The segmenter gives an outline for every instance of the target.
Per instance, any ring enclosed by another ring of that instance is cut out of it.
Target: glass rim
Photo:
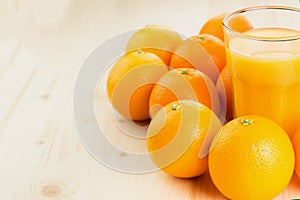
[[[231,18],[238,15],[242,13],[259,10],[287,10],[299,13],[300,16],[300,8],[287,6],[273,5],[266,5],[264,6],[254,6],[241,9],[238,10],[226,15],[222,22],[224,29],[228,31],[235,36],[243,39],[259,41],[268,42],[283,42],[287,41],[300,40],[300,34],[298,35],[288,37],[268,38],[251,36],[234,30],[228,26],[228,23]]]

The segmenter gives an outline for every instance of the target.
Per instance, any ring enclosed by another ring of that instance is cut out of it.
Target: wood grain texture
[[[55,199],[64,200],[129,199],[225,199],[213,185],[208,173],[194,179],[178,179],[167,175],[159,171],[152,173],[137,175],[122,173],[106,167],[96,161],[82,146],[77,135],[73,117],[72,102],[72,95],[77,73],[83,62],[93,49],[113,35],[154,23],[167,25],[188,36],[198,33],[205,20],[214,15],[222,12],[258,4],[281,4],[299,6],[298,0],[272,1],[234,0],[229,2],[222,0],[194,0],[188,1],[182,0],[174,1],[170,0],[162,1],[154,0],[150,1],[132,0],[128,1],[118,0],[42,0],[29,0],[25,1],[15,0],[0,0],[0,94],[0,200],[46,200]],[[278,196],[276,200],[300,197],[300,180],[294,175],[290,184],[283,193]],[[109,115],[109,109],[104,109],[105,113],[101,113],[99,117]],[[106,94],[99,94],[95,99],[101,101]],[[128,150],[135,150],[140,148],[132,145]],[[119,145],[126,145],[119,137]]]

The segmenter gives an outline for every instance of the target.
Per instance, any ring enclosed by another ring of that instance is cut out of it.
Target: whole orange
[[[201,35],[193,36],[182,42],[176,49],[171,59],[170,66],[172,68],[195,68],[205,73],[216,83],[219,74],[225,65],[226,63],[226,59],[224,43],[219,39],[213,35],[205,34],[199,34]]]
[[[284,190],[292,177],[295,161],[293,148],[290,140],[286,132],[277,124],[273,121],[267,118],[259,116],[243,116],[226,123],[214,139],[211,145],[211,149],[209,155],[209,170],[213,182],[222,194],[231,199],[243,199],[247,200],[260,199],[272,199]]]
[[[223,41],[224,41],[223,21],[225,17],[226,17],[228,13],[222,13],[224,14],[217,15],[209,19],[202,27],[199,33],[202,34],[211,34],[217,37]],[[234,30],[238,31],[239,32],[244,32],[253,28],[249,21],[243,16],[242,15],[238,15],[238,16],[232,18],[231,22],[230,23],[230,27]]]
[[[230,71],[228,66],[225,66],[221,72],[217,82],[216,86],[220,101],[221,106],[226,106],[226,121],[230,121],[233,117],[233,112],[232,108],[233,104],[233,95],[231,78]]]
[[[221,127],[221,123],[217,117],[209,108],[198,102],[190,100],[183,100],[169,103],[159,111],[151,121],[149,125],[147,136],[147,147],[150,157],[156,166],[166,173],[176,177],[187,178],[198,176],[207,171],[207,155],[203,157],[199,156],[201,150],[206,147],[204,144],[206,140],[216,133]]]
[[[298,128],[296,132],[294,134],[292,138],[292,143],[294,148],[295,156],[295,171],[299,178],[300,178],[300,128]]]
[[[149,105],[151,117],[153,117],[157,112],[160,109],[164,106],[173,101],[182,100],[194,100],[200,102],[211,109],[218,115],[220,110],[220,105],[217,91],[215,86],[211,80],[203,73],[195,69],[187,68],[179,68],[177,69],[171,70],[162,75],[153,88],[150,97],[149,101]]]
[[[173,30],[171,28],[159,25],[149,25],[139,30],[132,36],[128,42],[126,49],[126,53],[134,50],[141,49],[146,52],[150,52],[155,54],[159,56],[165,63],[167,65],[169,65],[172,54],[174,50],[177,46],[179,44],[183,41],[182,40],[179,34]]]
[[[152,89],[155,83],[160,77],[163,74],[168,71],[167,67],[161,59],[156,55],[152,53],[149,53],[138,50],[126,54],[119,59],[112,67],[107,79],[107,93],[110,101],[114,109],[122,115],[127,118],[138,121],[141,121],[149,119],[149,100]]]

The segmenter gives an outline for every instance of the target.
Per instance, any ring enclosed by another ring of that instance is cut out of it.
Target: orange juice
[[[228,41],[227,60],[231,70],[233,87],[234,103],[233,107],[235,117],[250,114],[262,115],[271,118],[282,126],[287,132],[291,136],[300,125],[300,40],[299,38],[300,32],[288,29],[276,28],[265,28],[263,29],[254,29],[244,33],[253,39],[248,39],[236,37]],[[268,38],[263,41],[262,38]]]

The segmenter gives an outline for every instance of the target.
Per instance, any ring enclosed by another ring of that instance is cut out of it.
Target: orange
[[[299,178],[300,178],[300,128],[298,128],[296,132],[294,134],[292,138],[292,143],[294,148],[295,156],[295,171]]]
[[[195,68],[205,73],[215,82],[218,77],[219,71],[220,73],[226,63],[226,59],[224,43],[219,39],[213,35],[205,34],[201,34],[199,35],[190,37],[178,46],[173,55],[171,59],[170,66],[172,68]]]
[[[169,65],[170,61],[170,59],[174,50],[177,46],[179,44],[183,41],[182,40],[179,34],[168,27],[157,25],[149,25],[139,30],[135,33],[133,35],[128,42],[126,49],[126,53],[134,50],[141,49],[146,52],[150,52],[155,54],[159,56],[165,63],[167,65]]]
[[[232,94],[233,96],[232,89],[232,85],[230,72],[228,66],[225,66],[221,72],[216,85],[217,90],[220,100],[220,104],[225,107],[226,105],[226,121],[230,121],[233,117],[233,113],[232,108],[233,103],[232,98],[233,100]]]
[[[150,157],[156,166],[166,173],[176,177],[187,178],[198,176],[207,171],[207,155],[202,157],[198,154],[208,145],[205,145],[205,140],[216,133],[221,127],[221,123],[217,117],[209,108],[198,102],[190,100],[183,100],[169,103],[164,108],[160,110],[150,122],[147,135],[147,147]]]
[[[224,125],[211,144],[211,149],[209,155],[209,170],[213,182],[220,192],[230,199],[243,199],[247,200],[260,199],[272,199],[283,191],[288,184],[292,176],[295,162],[293,147],[287,133],[277,124],[273,121],[267,118],[259,116],[244,116],[233,120]]]
[[[223,41],[224,41],[224,36],[223,25],[222,23],[224,19],[227,15],[229,13],[225,13],[213,17],[206,22],[201,29],[199,33],[202,34],[206,33],[207,34],[211,34],[217,37]],[[240,32],[244,32],[253,28],[249,21],[243,16],[242,15],[238,15],[238,16],[232,18],[232,19],[229,25],[233,30]]]
[[[108,76],[107,83],[107,93],[110,101],[114,109],[126,118],[138,121],[141,121],[149,119],[149,100],[151,92],[155,82],[159,79],[161,75],[165,73],[168,69],[163,62],[157,55],[150,53],[145,52],[138,50],[126,54],[119,59],[113,66]]]
[[[195,69],[187,68],[180,68],[178,69],[171,70],[162,75],[155,85],[151,93],[149,101],[150,115],[151,113],[152,118],[157,112],[162,107],[173,101],[180,100],[193,100],[198,101],[202,103],[211,109],[213,109],[216,114],[218,114],[220,109],[220,105],[217,91],[212,81],[203,73]]]

